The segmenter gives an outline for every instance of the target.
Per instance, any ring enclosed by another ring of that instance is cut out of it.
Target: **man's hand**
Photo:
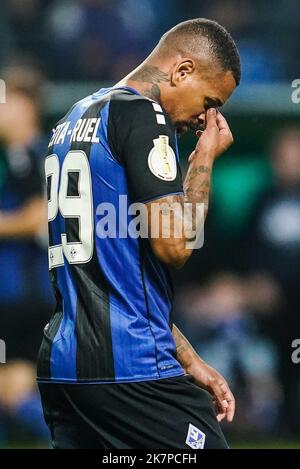
[[[198,116],[207,123],[204,131],[198,131],[197,134],[199,137],[195,150],[188,159],[190,163],[198,154],[202,157],[208,157],[213,160],[226,151],[233,142],[233,136],[226,120],[222,114],[214,108],[210,108],[207,112],[208,113]]]
[[[193,376],[197,385],[206,390],[211,394],[217,411],[217,419],[219,422],[226,418],[228,422],[232,422],[235,411],[235,399],[230,389],[228,384],[221,374],[204,362],[200,357],[196,357],[193,361],[186,369],[185,371]]]
[[[218,413],[217,416],[218,421],[223,420],[226,416],[228,423],[233,420],[235,409],[235,400],[225,379],[216,370],[211,367],[204,361],[199,356],[188,341],[176,326],[177,325],[173,324],[172,331],[176,346],[176,355],[178,360],[184,369],[186,373],[193,376],[197,385],[206,390],[211,394]]]

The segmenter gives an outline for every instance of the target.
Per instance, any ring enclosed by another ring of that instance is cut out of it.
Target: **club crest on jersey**
[[[204,447],[206,435],[200,430],[198,428],[191,424],[189,424],[189,426],[186,441],[185,443],[193,449],[203,449]]]
[[[75,259],[77,255],[77,252],[75,248],[74,247],[73,245],[70,251],[70,254],[72,259]]]
[[[168,181],[173,181],[176,177],[177,173],[176,158],[175,154],[173,150],[169,144],[169,137],[165,135],[160,135],[159,138],[153,140],[154,146],[150,152],[148,158],[148,165],[151,171],[154,175],[160,179]]]

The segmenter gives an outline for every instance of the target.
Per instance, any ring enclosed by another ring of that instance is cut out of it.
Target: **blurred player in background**
[[[35,361],[39,345],[36,333],[38,328],[42,331],[42,324],[49,315],[49,302],[52,298],[48,280],[45,259],[45,246],[42,241],[45,234],[46,212],[44,197],[44,179],[42,175],[43,160],[40,155],[46,150],[47,144],[40,128],[40,108],[42,100],[42,87],[43,79],[37,71],[23,67],[16,66],[5,69],[1,74],[6,83],[7,91],[6,102],[0,115],[1,167],[0,206],[0,302],[1,306],[0,323],[1,338],[7,342],[7,359],[20,357]]]
[[[21,66],[11,66],[0,72],[7,86],[6,103],[1,105],[0,122],[0,297],[0,338],[5,341],[7,365],[0,370],[0,422],[3,418],[24,423],[28,433],[29,427],[38,435],[42,426],[38,423],[41,412],[35,380],[35,363],[39,345],[38,331],[42,332],[46,320],[50,317],[53,301],[47,266],[45,259],[46,247],[45,239],[46,221],[45,186],[42,171],[43,160],[41,156],[48,147],[40,128],[40,111],[42,100],[43,77],[33,69]]]
[[[261,194],[257,201],[249,223],[246,238],[245,258],[244,263],[249,271],[266,271],[271,275],[281,288],[284,297],[282,313],[273,327],[274,341],[279,348],[281,360],[280,367],[285,399],[285,416],[291,429],[297,431],[300,416],[299,409],[299,371],[292,361],[286,359],[286,355],[295,337],[299,337],[300,331],[299,305],[300,301],[299,280],[300,272],[300,126],[286,126],[275,134],[270,146],[270,160],[273,173],[273,184]],[[269,324],[268,331],[273,330]],[[295,383],[292,387],[290,383]]]
[[[193,252],[186,246],[191,239],[188,235],[163,237],[151,214],[153,206],[162,203],[171,208],[176,201],[182,208],[185,202],[204,204],[207,213],[212,168],[215,159],[232,144],[232,134],[225,119],[217,109],[228,100],[240,80],[240,60],[235,44],[226,30],[215,22],[201,18],[181,23],[165,34],[148,58],[136,69],[112,88],[103,89],[75,104],[54,129],[45,163],[47,180],[49,233],[49,262],[57,303],[55,314],[45,329],[38,361],[38,379],[45,415],[55,448],[227,448],[218,420],[233,420],[235,402],[226,380],[200,358],[172,321],[173,292],[168,267],[181,268]],[[149,239],[117,236],[100,238],[101,203],[110,203],[119,215],[120,195],[127,195],[126,210],[132,202],[140,202],[148,209]],[[188,172],[183,183],[178,160],[176,133],[201,129],[202,133],[190,158]],[[152,228],[158,229],[159,237],[152,236]]]

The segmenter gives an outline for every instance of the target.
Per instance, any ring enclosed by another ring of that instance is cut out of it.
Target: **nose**
[[[201,131],[202,129],[204,130],[206,126],[206,115],[205,113],[201,113],[198,117],[199,123],[202,128]]]

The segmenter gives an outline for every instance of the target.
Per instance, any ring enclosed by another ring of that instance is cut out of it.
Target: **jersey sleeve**
[[[116,100],[111,103],[112,122],[110,135],[111,145],[117,155],[120,162],[124,165],[127,177],[129,194],[133,202],[146,202],[172,194],[183,193],[182,182],[182,176],[178,158],[175,130],[168,115],[164,112],[160,105],[145,98],[121,100]]]

